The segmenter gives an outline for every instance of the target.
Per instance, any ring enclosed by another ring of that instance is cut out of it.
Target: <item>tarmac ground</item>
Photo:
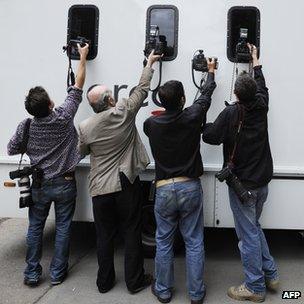
[[[41,263],[43,270],[42,282],[37,288],[31,288],[23,285],[23,274],[26,245],[25,240],[27,225],[27,219],[11,219],[1,218],[0,223],[0,304],[120,304],[159,303],[151,293],[149,288],[135,295],[129,294],[124,284],[123,263],[123,246],[119,240],[115,257],[117,284],[108,294],[100,294],[95,284],[97,269],[94,229],[92,223],[73,223],[73,231],[69,275],[65,282],[59,286],[51,287],[48,273],[48,268],[52,255],[54,235],[54,224],[51,220],[47,222],[44,235],[43,257]],[[204,303],[209,304],[220,304],[239,303],[230,299],[226,294],[227,290],[230,286],[242,283],[243,277],[235,233],[232,229],[205,229],[206,264],[205,269],[205,280],[207,287],[207,294]],[[280,275],[281,285],[281,291],[275,294],[268,293],[265,303],[304,303],[304,240],[297,231],[273,231],[266,231],[266,236],[272,253],[277,263]],[[185,273],[185,259],[183,250],[176,254],[175,265],[175,285],[174,296],[172,300],[172,304],[190,303],[186,290]],[[293,291],[302,291],[302,297],[297,300],[282,300],[282,290]],[[154,264],[152,259],[145,259],[146,272],[153,273]]]

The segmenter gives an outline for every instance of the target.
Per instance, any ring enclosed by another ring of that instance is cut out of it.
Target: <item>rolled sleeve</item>
[[[77,112],[79,106],[82,100],[83,90],[75,86],[72,86],[67,89],[68,94],[64,103],[59,107],[56,110],[60,115],[69,120],[69,119],[73,119]]]
[[[268,108],[269,100],[269,94],[265,79],[262,70],[262,66],[260,65],[254,67],[254,78],[256,82],[257,86],[257,89],[256,98],[260,103],[261,104]]]

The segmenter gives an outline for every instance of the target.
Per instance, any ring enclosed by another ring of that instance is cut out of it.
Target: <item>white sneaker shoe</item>
[[[265,300],[265,294],[260,294],[254,293],[250,291],[246,288],[245,284],[243,284],[241,285],[236,287],[236,286],[231,287],[228,289],[228,293],[227,293],[230,298],[241,301],[246,301],[246,300],[254,302],[264,302]]]

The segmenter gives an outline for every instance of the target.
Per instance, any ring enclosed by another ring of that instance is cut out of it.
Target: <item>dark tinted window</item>
[[[152,6],[148,9],[147,16],[147,21],[146,42],[149,34],[150,26],[153,25],[157,25],[159,28],[159,34],[166,37],[167,45],[167,49],[163,60],[167,60],[167,61],[175,59],[177,55],[178,37],[178,10],[175,6],[167,5],[156,5]]]
[[[97,7],[93,5],[75,5],[70,8],[69,12],[68,29],[68,35],[67,40],[73,39],[77,39],[77,37],[83,37],[91,41],[89,54],[88,55],[88,60],[93,59],[97,56],[98,50],[98,35],[99,15],[99,11]],[[79,59],[79,55],[73,55],[72,59]]]
[[[243,28],[248,29],[248,42],[260,47],[260,14],[259,10],[255,7],[233,7],[229,10],[228,17],[228,23],[227,46],[227,55],[230,61],[235,61],[236,46],[239,41],[240,35],[240,29]]]

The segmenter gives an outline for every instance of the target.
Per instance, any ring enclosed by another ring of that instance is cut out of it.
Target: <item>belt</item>
[[[188,178],[190,177],[181,176],[183,177],[178,177],[167,179],[160,180],[156,182],[156,186],[157,188],[162,186],[174,183],[180,182],[184,182],[193,180],[193,178]]]
[[[58,178],[64,178],[66,180],[74,180],[75,178],[75,172],[73,171],[71,172],[67,172],[59,176],[52,178],[48,179],[42,178],[42,181],[49,181],[56,180]]]

